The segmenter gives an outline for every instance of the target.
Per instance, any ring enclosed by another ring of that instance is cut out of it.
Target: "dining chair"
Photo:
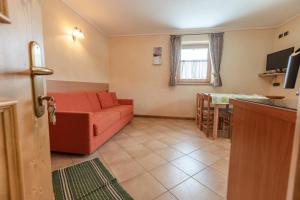
[[[233,124],[232,123],[232,119],[233,109],[228,106],[230,105],[227,105],[226,108],[222,109],[222,110],[219,114],[219,127],[218,136],[220,137],[227,138],[231,138]]]
[[[208,94],[202,93],[201,96],[201,101],[200,103],[201,107],[200,116],[199,120],[200,128],[205,133],[207,137],[209,137],[212,130],[213,129],[214,113],[213,107],[211,107],[211,96]]]
[[[196,124],[200,129],[200,123],[201,119],[200,121],[201,115],[201,109],[202,95],[199,93],[197,93],[196,98]]]

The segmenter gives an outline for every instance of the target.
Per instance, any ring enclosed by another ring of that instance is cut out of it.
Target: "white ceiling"
[[[277,26],[294,16],[300,13],[300,0],[62,0],[69,6],[84,18],[104,32],[109,35],[145,34],[162,33],[169,33],[175,31],[180,31],[188,29],[216,29],[220,28],[225,29],[238,29],[249,28],[270,27]]]

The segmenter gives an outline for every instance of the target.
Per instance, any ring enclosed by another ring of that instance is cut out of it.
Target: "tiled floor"
[[[117,134],[108,142],[91,155],[87,156],[60,154],[52,154],[52,170],[71,165],[92,158],[99,157],[102,161],[121,184],[136,200],[150,200],[154,199],[159,200],[204,200],[226,199],[227,181],[229,160],[230,142],[225,139],[209,140],[196,127],[194,121],[188,120],[154,119],[148,118],[134,118],[134,120]]]

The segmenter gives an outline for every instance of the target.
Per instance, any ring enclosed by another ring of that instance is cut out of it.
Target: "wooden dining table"
[[[241,99],[245,100],[249,99],[268,99],[267,97],[255,94],[251,95],[245,94],[226,93],[204,93],[211,96],[211,102],[214,107],[214,118],[212,135],[211,138],[216,140],[218,131],[219,113],[219,109],[220,107],[229,106],[230,103],[229,102],[230,99]]]

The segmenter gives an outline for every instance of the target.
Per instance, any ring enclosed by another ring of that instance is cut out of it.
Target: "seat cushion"
[[[101,111],[101,106],[96,92],[86,92],[87,97],[88,99],[93,112],[96,112]]]
[[[70,111],[89,112],[93,112],[93,110],[92,108],[85,92],[78,92],[74,93],[50,93],[47,95],[52,96],[53,96],[56,103],[57,109],[57,111]]]
[[[119,112],[121,117],[122,118],[127,116],[133,114],[133,106],[131,105],[120,105],[118,106],[111,107],[103,110],[106,111],[112,111]]]
[[[101,112],[97,112],[93,113],[93,120],[94,136],[100,135],[102,132],[109,128],[115,123],[119,120],[120,120],[120,114],[119,112],[109,111],[99,111]]]
[[[99,92],[101,93],[97,93],[98,98],[100,102],[102,109],[109,108],[114,106],[114,103],[113,98],[111,94],[107,92]]]

